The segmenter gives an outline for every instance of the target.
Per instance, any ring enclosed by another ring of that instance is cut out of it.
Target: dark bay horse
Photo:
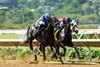
[[[56,44],[54,37],[54,24],[53,26],[54,22],[58,21],[56,17],[52,17],[51,20],[51,21],[43,32],[42,35],[39,35],[34,38],[33,32],[34,34],[36,31],[36,29],[34,25],[33,25],[28,28],[27,35],[27,40],[24,42],[29,43],[30,49],[33,51],[32,41],[35,39],[40,43],[40,47],[39,45],[40,48],[39,48],[43,55],[43,61],[47,60],[46,59],[45,52],[45,48],[46,46],[50,46],[52,51],[54,49],[52,48],[53,46],[56,50],[56,52],[60,51],[59,50],[57,45]],[[63,63],[63,62],[59,56],[60,61]],[[59,53],[55,53],[57,54]],[[36,53],[35,56],[36,57]],[[36,59],[36,60],[37,60],[38,59]]]
[[[62,55],[63,56],[65,56],[66,50],[65,46],[73,47],[78,56],[79,59],[80,57],[79,52],[78,51],[74,44],[73,45],[72,38],[72,32],[78,33],[78,31],[77,22],[73,21],[69,18],[67,19],[67,23],[64,27],[59,33],[59,30],[57,34],[56,34],[58,37],[58,41],[57,41],[59,45],[59,49],[60,47],[63,48],[64,52]]]

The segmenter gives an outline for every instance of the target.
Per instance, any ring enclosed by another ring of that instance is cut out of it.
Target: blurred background
[[[78,22],[79,26],[79,28],[99,28],[100,22],[100,0],[0,0],[0,29],[25,29],[31,24],[35,22],[36,22],[37,19],[43,14],[47,12],[51,13],[52,15],[57,17],[58,18],[63,17],[67,17],[76,18]]]

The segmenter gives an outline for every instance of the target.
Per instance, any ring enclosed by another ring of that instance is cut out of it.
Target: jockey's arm
[[[38,24],[39,30],[39,31],[43,31],[45,28],[45,22],[41,21],[39,21],[39,26]]]

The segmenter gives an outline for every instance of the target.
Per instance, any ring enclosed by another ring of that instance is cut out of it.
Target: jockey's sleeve
[[[60,27],[63,23],[62,21],[60,24]]]
[[[41,25],[40,21],[44,21],[44,15],[42,15],[36,22],[35,26],[36,25],[37,28],[39,25],[40,23]]]

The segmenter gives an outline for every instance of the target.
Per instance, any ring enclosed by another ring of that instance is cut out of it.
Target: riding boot
[[[43,31],[45,30],[45,25],[41,24],[43,25],[40,25],[38,33],[39,36],[41,36]]]

